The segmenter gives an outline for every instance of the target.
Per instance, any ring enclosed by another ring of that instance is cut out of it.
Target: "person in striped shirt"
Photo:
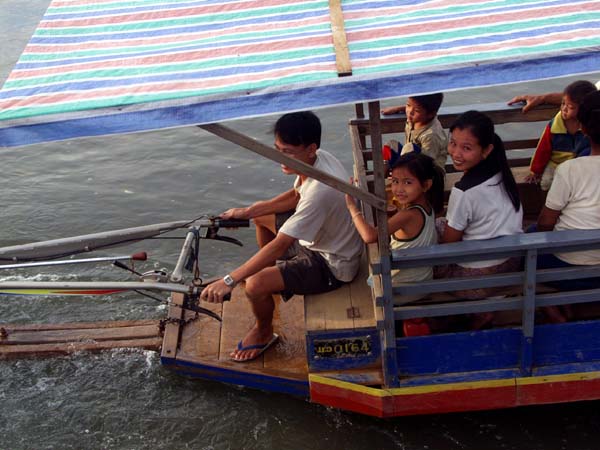
[[[560,164],[575,157],[587,156],[591,150],[589,140],[581,130],[581,125],[577,118],[579,106],[587,94],[596,91],[596,87],[589,81],[579,80],[568,85],[563,92],[560,110],[545,127],[531,161],[530,168],[530,173],[526,178],[526,182],[540,184],[542,190],[546,191],[550,188],[556,167]]]

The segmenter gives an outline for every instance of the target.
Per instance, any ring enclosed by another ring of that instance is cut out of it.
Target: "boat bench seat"
[[[321,294],[304,296],[305,322],[307,331],[323,331],[375,327],[374,305],[370,287],[367,283],[369,272],[366,256],[362,255],[360,271],[353,281],[333,291]]]

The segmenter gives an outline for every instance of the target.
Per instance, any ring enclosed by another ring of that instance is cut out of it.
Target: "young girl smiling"
[[[424,154],[408,153],[399,157],[392,168],[391,177],[391,190],[401,207],[393,216],[388,219],[388,231],[391,236],[390,245],[391,249],[408,248],[437,244],[438,239],[435,227],[435,213],[440,213],[443,209],[444,176],[441,168],[437,166],[432,158]],[[362,214],[358,209],[353,198],[347,195],[346,202],[354,223],[360,235],[366,243],[372,243],[377,241],[377,229],[366,222]],[[394,285],[404,282],[412,282],[432,279],[432,267],[420,267],[410,269],[396,270],[392,271],[392,281]],[[403,298],[404,303],[418,298]]]

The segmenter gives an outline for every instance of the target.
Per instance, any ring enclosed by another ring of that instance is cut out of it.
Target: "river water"
[[[371,448],[428,449],[596,449],[600,417],[598,402],[523,408],[510,410],[382,420],[332,410],[294,398],[179,377],[161,367],[157,353],[123,350],[38,360],[0,361],[0,449],[358,449]],[[188,128],[117,137],[90,139],[4,151],[2,155],[0,246],[195,217],[242,205],[279,193],[292,181],[280,172],[278,165],[229,144],[198,129]],[[0,297],[0,322],[41,323],[77,321],[161,318],[166,313],[159,304],[134,294],[102,298]],[[48,0],[0,0],[0,83],[5,79],[47,6]],[[244,249],[221,243],[202,245],[203,273],[207,276],[224,274],[257,250],[251,230],[238,230],[234,235],[245,242]],[[567,79],[448,94],[444,104],[468,104],[504,101],[516,93],[558,91],[573,79]],[[335,153],[350,170],[351,158],[346,122],[354,110],[348,106],[319,111],[324,124],[323,147]],[[127,275],[101,264],[74,268],[2,272],[1,279],[127,279]],[[174,267],[180,241],[160,240],[105,253],[111,255],[147,250],[152,260],[139,268]],[[234,122],[231,126],[269,143],[273,117]]]

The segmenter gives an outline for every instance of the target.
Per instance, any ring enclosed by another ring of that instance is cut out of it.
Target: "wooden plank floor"
[[[306,330],[317,331],[349,329],[375,326],[374,305],[372,298],[371,289],[367,283],[369,272],[366,254],[362,257],[360,271],[352,283],[347,284],[336,290],[328,293],[306,296],[305,301]]]
[[[7,359],[68,354],[79,351],[97,351],[118,348],[141,348],[153,350],[159,350],[162,340],[159,333],[159,320],[142,320],[138,321],[117,321],[78,323],[21,325],[11,324],[0,325],[0,359]]]
[[[181,337],[181,346],[179,352],[185,354],[193,355],[201,358],[218,359],[220,350],[220,334],[221,324],[216,320],[205,315],[200,314],[195,320],[182,328]],[[212,311],[221,316],[223,307],[223,304],[203,303],[203,307]],[[190,311],[185,311],[184,319],[188,320],[194,317],[196,314]]]
[[[179,360],[232,369],[242,372],[255,373],[301,379],[307,378],[308,369],[306,359],[306,350],[303,315],[304,311],[303,297],[297,296],[284,303],[279,296],[275,296],[274,329],[280,338],[277,344],[255,360],[244,363],[238,363],[231,360],[229,356],[231,352],[254,324],[254,318],[242,284],[234,289],[231,300],[220,306],[203,302],[200,306],[208,308],[222,316],[222,322],[203,315],[185,325],[182,330],[180,345],[176,355]]]
[[[233,291],[231,300],[224,303],[223,308],[222,325],[221,329],[219,361],[230,361],[230,353],[235,349],[239,342],[254,324],[254,318],[251,309],[250,304],[245,295],[243,284],[241,284]],[[244,363],[244,366],[248,368],[262,368],[264,365],[264,357],[262,356],[254,360]]]
[[[285,303],[278,295],[275,300],[274,322],[276,326],[275,330],[280,336],[278,344],[272,351],[264,353],[264,367],[269,369],[291,371],[298,373],[308,373],[308,368],[307,363],[304,318],[304,296],[294,296]]]

